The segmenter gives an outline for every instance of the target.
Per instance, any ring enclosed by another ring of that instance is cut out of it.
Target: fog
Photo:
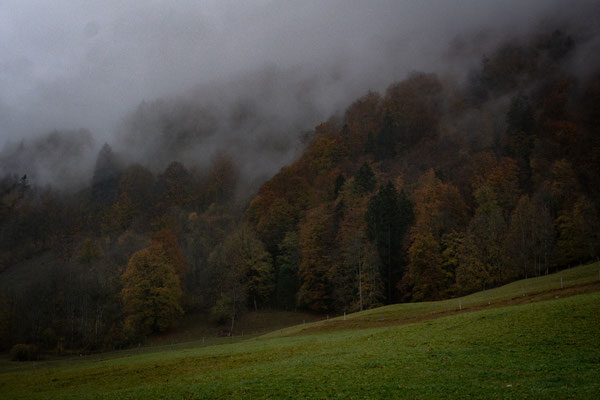
[[[77,147],[89,152],[65,160],[87,165],[67,181],[80,182],[89,171],[90,161],[104,141],[114,144],[120,153],[160,169],[170,157],[200,164],[216,151],[231,151],[251,179],[272,173],[298,154],[300,133],[339,111],[368,90],[379,91],[415,70],[463,75],[494,43],[554,24],[567,25],[583,36],[589,36],[584,52],[574,59],[573,66],[582,72],[599,47],[595,32],[600,16],[598,3],[591,1],[540,0],[370,1],[233,1],[213,0],[143,1],[5,0],[0,3],[0,149],[0,172],[26,173],[28,160],[46,155],[23,152],[23,147],[47,149],[33,138],[57,130],[69,132],[91,131],[94,145]],[[194,125],[193,132],[165,153],[164,121],[178,115]],[[56,183],[56,173],[37,174],[33,165],[28,173],[42,183]],[[10,155],[21,148],[21,158]]]

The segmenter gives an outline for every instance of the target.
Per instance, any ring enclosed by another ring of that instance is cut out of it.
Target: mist
[[[582,75],[600,47],[596,28],[600,13],[600,5],[591,1],[570,2],[561,0],[447,1],[309,1],[297,2],[263,1],[249,2],[180,0],[176,2],[148,1],[142,2],[57,0],[53,2],[8,0],[0,3],[0,32],[3,44],[0,67],[0,173],[29,173],[35,182],[67,185],[84,182],[100,146],[109,141],[124,157],[159,170],[172,160],[203,166],[216,151],[230,152],[249,180],[267,176],[297,156],[302,147],[302,134],[343,109],[368,90],[382,91],[391,83],[402,79],[412,71],[436,72],[462,78],[493,46],[506,39],[522,37],[540,29],[564,26],[586,42],[572,61],[572,68]],[[70,132],[56,137],[81,145],[43,146],[52,131]]]

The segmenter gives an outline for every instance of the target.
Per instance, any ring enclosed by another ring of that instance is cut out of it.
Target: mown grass
[[[600,292],[514,306],[492,308],[397,326],[328,332],[269,339],[263,338],[227,345],[154,353],[55,367],[40,362],[36,370],[0,372],[0,397],[8,399],[116,399],[143,399],[164,398],[191,399],[214,398],[522,398],[600,398]]]

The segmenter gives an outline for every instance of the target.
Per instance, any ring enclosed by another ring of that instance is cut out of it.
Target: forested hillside
[[[598,209],[600,198],[600,138],[597,133],[600,82],[598,73],[575,77],[566,66],[576,43],[567,34],[557,31],[522,42],[507,42],[482,59],[480,67],[470,72],[464,83],[432,74],[414,73],[405,80],[390,86],[384,94],[370,93],[353,103],[342,117],[320,124],[303,156],[264,185],[249,207],[248,218],[274,259],[280,282],[293,272],[297,274],[297,292],[286,291],[290,302],[316,310],[353,310],[401,301],[434,300],[493,287],[515,279],[535,276],[598,257]],[[298,252],[297,263],[287,262],[285,255]]]
[[[76,193],[30,184],[21,170],[3,177],[0,183],[0,345],[4,350],[17,343],[32,343],[45,350],[102,349],[137,343],[150,335],[173,329],[182,314],[200,312],[234,330],[236,316],[248,310],[264,308],[301,309],[323,312],[349,312],[397,302],[437,300],[485,289],[595,259],[600,255],[599,219],[600,195],[600,70],[596,64],[576,69],[570,59],[585,40],[560,31],[547,31],[525,39],[505,41],[462,76],[415,72],[382,93],[368,92],[340,114],[317,126],[307,138],[305,152],[250,195],[240,177],[251,175],[238,164],[239,148],[230,155],[226,148],[206,161],[172,160],[165,169],[157,167],[166,161],[156,154],[169,143],[184,150],[198,125],[210,131],[209,119],[201,111],[161,108],[161,128],[152,135],[151,151],[138,150],[139,164],[107,144],[98,153],[91,182]],[[147,140],[141,129],[154,108],[144,105],[127,123],[136,127],[137,147]],[[66,149],[74,134],[54,132],[49,144]]]

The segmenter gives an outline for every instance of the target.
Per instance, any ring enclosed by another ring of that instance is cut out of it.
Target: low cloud
[[[460,76],[478,63],[482,55],[500,41],[547,27],[566,26],[586,40],[578,56],[573,59],[573,68],[583,73],[599,46],[596,25],[600,12],[596,1],[530,0],[479,1],[475,0],[401,2],[396,0],[367,2],[343,0],[290,2],[270,1],[249,2],[180,0],[176,2],[150,1],[140,2],[59,0],[52,2],[6,0],[0,6],[0,31],[4,44],[0,60],[0,142],[4,156],[20,142],[56,129],[71,131],[89,129],[93,136],[94,155],[101,143],[109,141],[133,159],[146,159],[160,169],[170,155],[153,158],[164,142],[151,139],[165,135],[164,120],[179,115],[199,125],[189,129],[196,139],[182,151],[173,151],[173,157],[200,164],[215,151],[229,150],[255,177],[273,172],[297,154],[299,134],[342,109],[369,89],[379,91],[415,70],[450,73]]]

